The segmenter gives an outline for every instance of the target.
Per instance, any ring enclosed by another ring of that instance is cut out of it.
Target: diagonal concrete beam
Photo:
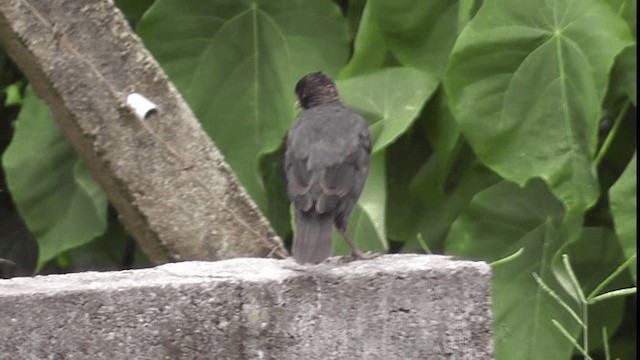
[[[491,271],[487,263],[454,260],[443,256],[408,255],[387,255],[372,260],[343,263],[332,257],[331,262],[303,268],[290,260],[248,258],[211,262],[188,262],[169,264],[150,269],[102,273],[83,273],[0,280],[0,358],[107,359],[467,359],[480,360],[493,358],[490,286]]]
[[[266,220],[248,196],[219,152],[201,128],[190,109],[136,35],[132,32],[123,15],[110,0],[1,0],[0,5],[0,40],[9,54],[28,77],[32,87],[47,103],[66,137],[80,155],[119,213],[124,224],[152,260],[159,263],[176,260],[201,259],[221,259],[242,256],[260,256],[272,252],[285,256],[286,251]],[[128,94],[138,92],[159,106],[160,112],[144,121],[138,119],[126,105]]]

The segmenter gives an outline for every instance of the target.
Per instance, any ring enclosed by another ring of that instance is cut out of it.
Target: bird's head
[[[315,106],[328,104],[332,103],[336,103],[340,101],[337,89],[333,80],[321,72],[316,72],[307,75],[300,79],[296,85],[295,92],[300,106],[304,109],[308,109]]]

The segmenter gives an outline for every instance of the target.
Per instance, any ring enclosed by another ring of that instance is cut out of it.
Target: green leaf
[[[612,81],[617,82],[613,85],[619,85],[625,93],[634,106],[637,106],[637,46],[635,44],[626,48],[619,54],[611,74]]]
[[[360,24],[367,1],[365,0],[349,0],[351,1],[336,2],[342,8],[348,19],[351,37],[354,37],[358,30]]]
[[[134,23],[138,22],[143,15],[146,10],[153,4],[154,0],[137,0],[133,1],[129,0],[115,0],[116,5],[125,15],[129,21]]]
[[[274,152],[264,155],[260,160],[260,167],[262,176],[262,180],[266,190],[267,202],[265,213],[276,233],[283,239],[290,237],[292,231],[290,210],[289,212],[290,203],[287,197],[286,190],[286,182],[283,164],[284,154],[284,144]]]
[[[417,237],[427,209],[422,200],[410,187],[412,181],[424,163],[428,160],[431,153],[424,129],[424,122],[420,118],[409,130],[390,145],[386,151],[387,207],[387,232],[390,239],[401,242],[418,241]]]
[[[433,148],[433,156],[430,161],[426,166],[434,169],[430,174],[431,190],[440,192],[441,194],[445,194],[446,181],[463,147],[459,129],[449,109],[448,103],[442,87],[440,87],[433,98],[428,104],[424,112],[426,118],[425,120],[426,134]]]
[[[553,193],[565,203],[570,210],[585,210],[596,202],[599,191],[593,160],[596,150],[600,106],[608,85],[608,75],[616,55],[632,42],[628,26],[609,6],[597,0],[494,0],[485,2],[477,14],[465,28],[455,44],[446,76],[446,87],[453,112],[461,131],[481,160],[503,177],[523,185],[531,178],[542,177],[550,186]]]
[[[385,220],[386,192],[385,163],[385,153],[383,151],[372,155],[368,177],[362,194],[350,217],[347,231],[359,248],[363,251],[370,251],[379,252],[388,250],[389,245],[386,236]],[[334,252],[337,254],[349,254],[350,250],[339,234],[334,230]]]
[[[436,79],[428,73],[410,68],[387,68],[353,78],[338,81],[337,85],[344,102],[351,108],[367,118],[374,141],[373,152],[377,152],[386,147],[405,132],[409,128],[420,112],[425,103],[432,95],[436,89],[438,83]]]
[[[67,251],[57,258],[58,261],[62,256],[65,260],[64,267],[65,271],[70,272],[75,272],[91,270],[108,271],[115,271],[133,267],[137,268],[154,266],[146,257],[135,241],[126,231],[121,223],[114,216],[108,224],[107,229],[103,235],[90,242]]]
[[[376,70],[380,68],[384,64],[387,53],[387,49],[380,30],[376,21],[371,12],[371,2],[367,2],[364,8],[355,39],[353,54],[347,65],[341,70],[339,78],[347,78]]]
[[[624,19],[627,23],[631,30],[631,33],[635,36],[637,29],[637,0],[605,0],[605,2],[612,6],[613,10]]]
[[[424,0],[420,1],[404,0],[370,0],[369,4],[386,45],[403,65],[411,66],[425,70],[439,77],[442,75],[447,64],[450,51],[453,46],[458,31],[458,1]]]
[[[633,157],[616,183],[609,189],[609,196],[611,209],[619,242],[627,259],[637,253],[637,177],[636,173],[637,169],[637,152]],[[635,260],[628,266],[635,283],[637,276],[637,268]]]
[[[138,27],[138,32],[148,48],[163,67],[189,104],[246,189],[263,211],[267,208],[265,191],[259,169],[259,157],[275,150],[282,142],[288,127],[295,119],[293,90],[298,79],[308,73],[320,70],[334,77],[345,63],[348,53],[349,32],[347,22],[335,4],[322,0],[298,2],[210,1],[189,0],[185,1],[157,0],[145,14]]]
[[[450,172],[441,185],[439,178],[439,167],[431,160],[438,160],[432,157],[418,173],[412,181],[410,188],[412,194],[422,200],[427,211],[424,215],[421,225],[421,234],[431,249],[437,253],[441,252],[452,224],[475,195],[497,183],[501,178],[481,164],[473,155],[467,147],[463,147]],[[410,243],[406,247],[414,247],[418,244]]]
[[[509,182],[503,181],[483,191],[474,197],[452,226],[446,241],[447,253],[474,259],[480,259],[491,262],[508,256],[523,248],[522,255],[493,268],[492,294],[496,353],[497,359],[559,359],[568,358],[572,351],[571,343],[559,336],[550,319],[556,319],[573,335],[577,334],[578,326],[569,313],[539,286],[531,274],[535,273],[566,302],[570,299],[555,282],[550,265],[553,254],[563,245],[561,226],[564,210],[561,203],[553,197],[541,181],[533,181],[523,188]]]
[[[423,142],[423,147],[430,143],[432,151],[425,150],[416,145],[412,148],[405,149],[403,153],[393,154],[398,158],[404,158],[404,162],[389,162],[394,168],[389,168],[390,190],[395,183],[399,185],[396,192],[391,190],[388,212],[401,214],[395,218],[389,216],[389,228],[396,230],[391,236],[395,239],[410,238],[403,249],[410,252],[423,247],[413,232],[419,230],[428,247],[436,252],[440,252],[447,231],[464,204],[468,202],[475,193],[474,192],[465,197],[460,206],[455,206],[458,198],[450,195],[458,191],[457,187],[460,175],[466,171],[467,160],[474,158],[473,154],[465,151],[461,156],[461,150],[466,150],[455,122],[448,108],[447,99],[441,86],[423,109],[419,120],[413,126],[425,135],[426,139],[417,139],[413,142]],[[408,169],[407,161],[423,159],[420,169]],[[398,179],[392,182],[394,175]],[[487,187],[483,186],[475,192]],[[391,226],[394,222],[398,226]],[[407,170],[413,171],[407,174]],[[409,231],[413,233],[404,234]]]
[[[459,33],[475,15],[479,9],[482,3],[482,0],[459,0],[458,23],[458,31]]]
[[[28,228],[38,240],[39,248],[38,268],[42,267],[46,262],[64,251],[86,243],[103,234],[106,228],[106,218],[107,202],[106,196],[81,162],[73,149],[63,137],[57,125],[51,117],[45,104],[29,90],[25,95],[22,109],[15,124],[15,131],[13,139],[3,156],[2,161],[9,189],[15,203]]]
[[[22,105],[21,85],[22,86],[21,82],[15,82],[17,83],[10,84],[3,90],[5,93],[5,100],[3,105],[6,107],[17,105]]]

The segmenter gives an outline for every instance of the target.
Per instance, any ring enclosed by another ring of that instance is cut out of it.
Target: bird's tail
[[[331,256],[332,250],[332,241],[333,217],[329,214],[319,214],[312,210],[308,212],[297,211],[295,215],[296,229],[292,249],[292,254],[296,262],[300,264],[310,263],[311,264],[318,264]]]

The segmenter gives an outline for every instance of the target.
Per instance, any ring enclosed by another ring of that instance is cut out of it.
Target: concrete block
[[[442,359],[492,359],[493,355],[490,285],[491,271],[487,263],[457,260],[442,256],[412,255],[384,255],[372,260],[347,262],[335,257],[317,266],[299,266],[291,260],[247,258],[210,262],[185,262],[168,264],[149,269],[99,273],[93,272],[0,280],[0,359]]]

